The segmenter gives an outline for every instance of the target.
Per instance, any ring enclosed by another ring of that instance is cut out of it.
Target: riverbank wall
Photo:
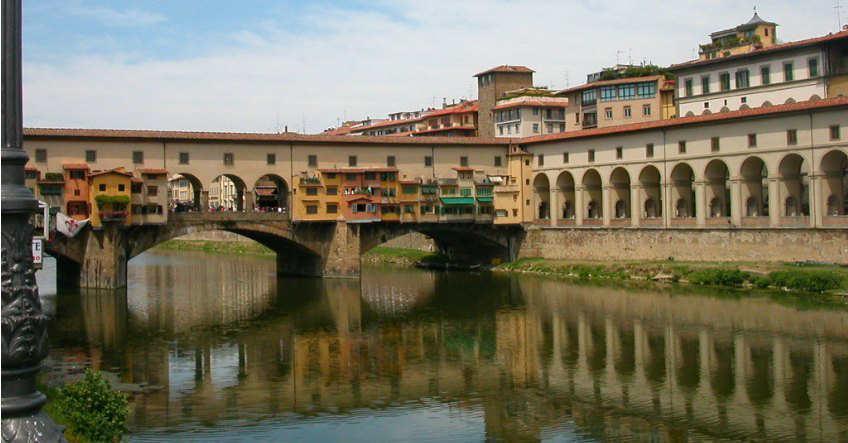
[[[787,262],[810,261],[843,264],[848,264],[848,229],[717,229],[713,230],[693,229],[618,229],[530,228],[522,242],[518,256],[522,258],[534,257],[557,260],[596,261],[644,260],[648,261],[665,260],[725,262]]]

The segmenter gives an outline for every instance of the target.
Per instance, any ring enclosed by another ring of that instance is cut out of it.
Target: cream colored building
[[[671,66],[670,71],[678,76],[676,95],[679,116],[699,115],[825,98],[848,94],[848,30],[811,39],[777,44],[772,41],[761,45],[743,45],[723,55],[700,59]],[[769,38],[775,38],[773,24],[761,24],[756,27],[759,36],[770,28]]]
[[[509,92],[504,98],[498,100],[496,105],[493,109],[496,137],[522,137],[562,132],[566,131],[566,109],[569,103],[568,98],[554,97],[552,92],[539,88],[526,88],[521,90]]]
[[[540,224],[559,226],[664,227],[668,228],[811,227],[848,227],[846,192],[848,185],[848,97],[837,98],[702,116],[539,137],[522,140],[521,145],[534,156],[533,166],[532,215]]]

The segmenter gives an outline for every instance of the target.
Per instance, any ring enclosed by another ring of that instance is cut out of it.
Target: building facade
[[[503,97],[508,92],[533,87],[533,70],[524,66],[501,65],[479,73],[475,75],[478,85],[478,119],[479,135],[485,137],[495,137],[494,110],[498,99]]]
[[[528,88],[508,93],[504,98],[498,100],[494,109],[495,133],[497,137],[522,137],[562,132],[566,131],[566,112],[569,102],[567,98],[559,97],[554,97],[552,92],[542,88]]]
[[[673,65],[669,68],[678,78],[676,93],[679,116],[691,116],[833,97],[848,94],[848,30],[816,38],[779,44],[774,42],[775,32],[771,23],[758,25],[750,31],[762,36],[766,31],[770,40],[762,39],[763,44],[740,43],[732,48],[729,43],[724,43],[722,55],[702,56],[699,60]],[[731,41],[741,41],[735,37]]]

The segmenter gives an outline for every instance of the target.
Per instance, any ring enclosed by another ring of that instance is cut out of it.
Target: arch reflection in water
[[[126,381],[158,384],[165,388],[138,399],[132,422],[133,431],[147,436],[166,435],[170,438],[200,427],[222,438],[245,435],[232,424],[250,422],[249,428],[266,436],[305,435],[329,423],[343,427],[367,417],[375,423],[392,423],[381,414],[405,416],[405,430],[429,435],[450,429],[445,438],[539,439],[565,435],[583,438],[668,438],[683,434],[698,438],[839,440],[848,428],[848,335],[843,311],[796,310],[761,299],[738,300],[574,286],[551,280],[487,275],[430,273],[410,270],[368,270],[362,280],[282,279],[269,275],[243,292],[228,292],[241,300],[240,307],[215,288],[231,288],[220,279],[248,275],[261,280],[263,261],[254,259],[248,269],[223,263],[211,264],[205,291],[191,295],[193,301],[221,308],[188,309],[177,292],[157,302],[129,303],[130,319],[155,316],[134,311],[157,306],[149,312],[201,312],[190,321],[163,322],[161,313],[153,323],[132,322],[118,364]],[[415,417],[435,411],[452,411],[438,416],[439,432],[416,427]],[[258,320],[212,330],[196,326],[246,318],[240,314],[263,311]],[[142,340],[134,339],[136,327],[166,331]],[[158,256],[142,262],[148,270],[176,257]],[[150,293],[168,294],[170,290],[155,287],[158,277],[149,277]],[[90,311],[60,309],[60,315],[88,317]],[[364,438],[379,439],[385,435],[378,432]],[[61,347],[53,353],[71,352]]]

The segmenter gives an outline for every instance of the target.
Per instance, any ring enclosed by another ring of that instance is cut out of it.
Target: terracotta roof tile
[[[126,171],[119,168],[104,170],[99,171],[95,171],[89,174],[89,177],[93,177],[108,174],[116,174],[123,175],[128,177],[132,177],[131,173]]]
[[[752,57],[770,53],[816,45],[821,43],[848,38],[848,31],[840,31],[840,32],[798,41],[784,43],[758,49],[748,52],[706,60],[694,60],[678,64],[671,65],[668,69],[671,71],[677,71],[696,66],[701,66],[732,61],[748,57]]]
[[[89,170],[90,168],[88,164],[84,163],[66,163],[62,165],[63,169],[82,169]]]
[[[38,171],[39,169],[34,165],[27,164],[25,167],[25,171]]]
[[[842,96],[833,98],[756,108],[713,114],[653,121],[602,128],[598,128],[551,134],[520,139],[520,144],[529,144],[591,137],[681,126],[746,118],[817,109],[848,107],[848,97]]]
[[[492,73],[534,73],[535,71],[525,66],[517,65],[501,65],[482,72],[478,73],[473,76],[477,77],[485,74]]]
[[[142,140],[200,142],[240,142],[263,143],[314,143],[355,145],[359,144],[368,145],[382,144],[403,145],[431,144],[450,145],[503,145],[505,140],[489,137],[431,137],[425,138],[381,136],[358,137],[348,136],[307,135],[291,133],[241,133],[137,130],[43,128],[24,128],[24,138],[98,139],[113,140]]]

